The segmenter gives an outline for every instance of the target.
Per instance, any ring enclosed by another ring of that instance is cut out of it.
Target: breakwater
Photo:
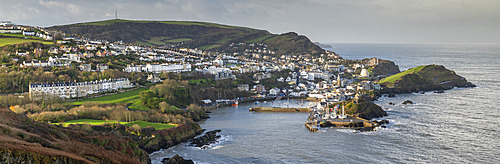
[[[307,113],[311,111],[311,109],[309,108],[290,108],[272,107],[251,107],[250,106],[249,111],[256,112],[296,112]]]

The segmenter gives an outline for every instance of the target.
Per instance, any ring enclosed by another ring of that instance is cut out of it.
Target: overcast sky
[[[123,19],[146,20],[177,20],[200,21],[243,26],[266,30],[277,34],[292,31],[308,36],[311,40],[326,43],[500,43],[500,0],[240,0],[234,1],[222,0],[81,0],[0,0],[0,20],[10,20],[17,24],[35,25],[44,27],[48,26],[100,20],[113,19],[115,10],[118,10],[118,18]]]

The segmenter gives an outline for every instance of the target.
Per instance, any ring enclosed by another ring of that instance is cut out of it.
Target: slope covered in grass
[[[465,78],[458,75],[453,71],[447,69],[443,66],[439,65],[426,65],[422,66],[419,66],[391,76],[385,78],[377,82],[379,84],[383,86],[384,88],[382,92],[389,93],[405,93],[421,91],[437,90],[441,90],[450,89],[454,87],[471,87],[476,86],[466,80]]]
[[[104,104],[119,103],[128,103],[133,101],[139,98],[139,93],[142,91],[147,90],[144,88],[140,88],[135,90],[121,93],[110,95],[99,97],[88,99],[71,102],[72,105],[81,105],[85,102],[91,101],[100,103]]]
[[[268,49],[276,52],[275,55],[288,54],[319,54],[325,51],[310,41],[307,37],[292,32],[280,35],[272,34],[267,31],[244,27],[233,26],[203,22],[175,21],[152,21],[124,20],[118,19],[116,20],[107,20],[103,21],[82,23],[51,27],[51,29],[59,30],[68,34],[73,34],[82,36],[87,38],[100,39],[111,41],[123,41],[127,43],[135,43],[149,46],[153,45],[157,46],[182,44],[181,47],[194,48],[198,48],[204,50],[214,50],[228,52],[235,51],[234,47],[230,47],[231,43],[264,43],[268,45]]]

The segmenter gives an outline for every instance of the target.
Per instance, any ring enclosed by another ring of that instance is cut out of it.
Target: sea
[[[249,112],[249,107],[258,106],[311,106],[316,104],[297,100],[286,100],[262,102],[258,104],[252,103],[244,103],[237,107],[224,107],[212,111],[210,118],[199,123],[201,127],[208,130],[221,129],[221,138],[206,149],[201,149],[190,146],[188,142],[150,154],[153,163],[159,163],[164,158],[169,158],[177,154],[196,163],[500,163],[500,44],[331,44],[335,52],[347,59],[361,59],[374,57],[394,61],[401,71],[421,65],[434,64],[442,65],[462,76],[477,86],[473,88],[456,88],[440,94],[431,92],[421,93],[400,94],[393,98],[381,97],[376,103],[388,112],[388,116],[378,119],[386,119],[391,122],[385,127],[372,132],[358,132],[353,130],[326,128],[318,132],[311,132],[304,126],[308,113],[257,113]],[[413,101],[414,105],[402,105],[405,100]],[[389,105],[390,101],[397,105]]]

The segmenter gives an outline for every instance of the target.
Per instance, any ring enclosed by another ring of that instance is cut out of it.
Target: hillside
[[[381,84],[384,88],[381,93],[405,93],[422,91],[437,90],[443,90],[450,89],[454,87],[473,87],[474,85],[466,80],[466,79],[458,75],[453,71],[447,69],[443,66],[439,65],[426,65],[422,66],[419,66],[382,79],[376,83]]]
[[[7,46],[5,45],[10,45],[26,43],[34,42],[39,43],[50,45],[54,43],[52,42],[46,41],[33,37],[26,37],[21,34],[0,34],[0,47]]]
[[[24,115],[15,113],[6,108],[0,108],[0,163],[151,163],[147,153],[139,148],[138,144],[128,137],[119,137],[114,135],[96,134],[89,134],[87,132],[52,126],[34,121]]]
[[[123,41],[126,43],[130,43],[153,46],[174,45],[181,47],[193,48],[197,48],[205,50],[214,50],[228,52],[240,51],[249,47],[233,47],[230,43],[243,43],[247,44],[254,43],[263,43],[268,45],[268,49],[276,52],[277,55],[286,54],[319,54],[325,51],[310,41],[307,37],[292,32],[279,35],[269,33],[268,31],[249,28],[201,22],[171,21],[143,21],[119,20],[109,20],[50,27],[50,29],[58,30],[71,35],[77,35],[88,38],[112,41]]]

